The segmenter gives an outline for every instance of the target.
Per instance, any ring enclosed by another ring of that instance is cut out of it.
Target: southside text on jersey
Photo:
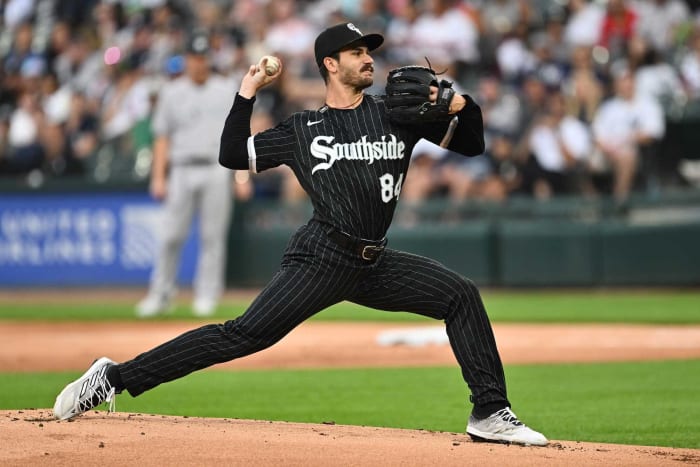
[[[311,155],[326,162],[316,164],[312,170],[312,174],[319,170],[326,170],[332,167],[335,162],[341,159],[366,161],[370,165],[376,160],[384,159],[389,160],[403,159],[405,155],[405,143],[397,139],[395,135],[389,134],[390,140],[387,142],[387,136],[383,135],[380,141],[368,141],[368,135],[362,136],[359,140],[349,143],[339,143],[331,144],[336,137],[320,135],[314,138],[310,146]]]

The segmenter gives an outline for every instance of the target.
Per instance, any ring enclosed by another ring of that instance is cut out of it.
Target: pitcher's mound
[[[338,425],[332,423],[310,424],[229,419],[197,418],[122,413],[90,412],[71,421],[55,421],[49,409],[0,411],[0,430],[3,439],[0,462],[4,466],[27,465],[46,465],[59,466],[92,465],[110,466],[123,465],[158,466],[168,465],[293,466],[429,466],[476,465],[522,466],[603,465],[632,466],[675,466],[700,463],[700,450],[601,444],[566,441],[551,441],[549,446],[543,448],[474,443],[466,434]]]

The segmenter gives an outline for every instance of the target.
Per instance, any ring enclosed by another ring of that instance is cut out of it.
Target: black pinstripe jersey
[[[296,113],[277,126],[255,135],[248,144],[249,166],[254,173],[284,164],[290,167],[309,196],[314,208],[314,217],[354,236],[369,239],[381,239],[389,228],[406,174],[413,148],[419,139],[424,138],[439,143],[447,128],[447,123],[409,127],[396,125],[389,120],[382,97],[366,95],[361,104],[354,109],[336,109],[325,106],[316,111],[304,111]]]

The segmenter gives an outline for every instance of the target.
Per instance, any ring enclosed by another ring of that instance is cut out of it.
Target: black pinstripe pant
[[[498,402],[508,405],[503,370],[491,327],[478,290],[472,282],[431,259],[387,248],[377,261],[371,264],[332,243],[318,222],[312,221],[292,236],[285,252],[280,270],[242,316],[221,324],[206,325],[183,334],[118,366],[123,383],[130,394],[135,396],[162,383],[176,379],[200,369],[248,355],[271,346],[308,318],[327,307],[344,300],[381,310],[413,312],[445,321],[450,343],[472,395],[472,400],[477,406]]]

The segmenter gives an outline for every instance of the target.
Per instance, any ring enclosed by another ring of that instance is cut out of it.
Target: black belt
[[[387,243],[386,238],[378,241],[357,238],[336,229],[332,229],[327,232],[328,237],[337,245],[355,253],[361,258],[366,261],[375,261],[383,251]]]

